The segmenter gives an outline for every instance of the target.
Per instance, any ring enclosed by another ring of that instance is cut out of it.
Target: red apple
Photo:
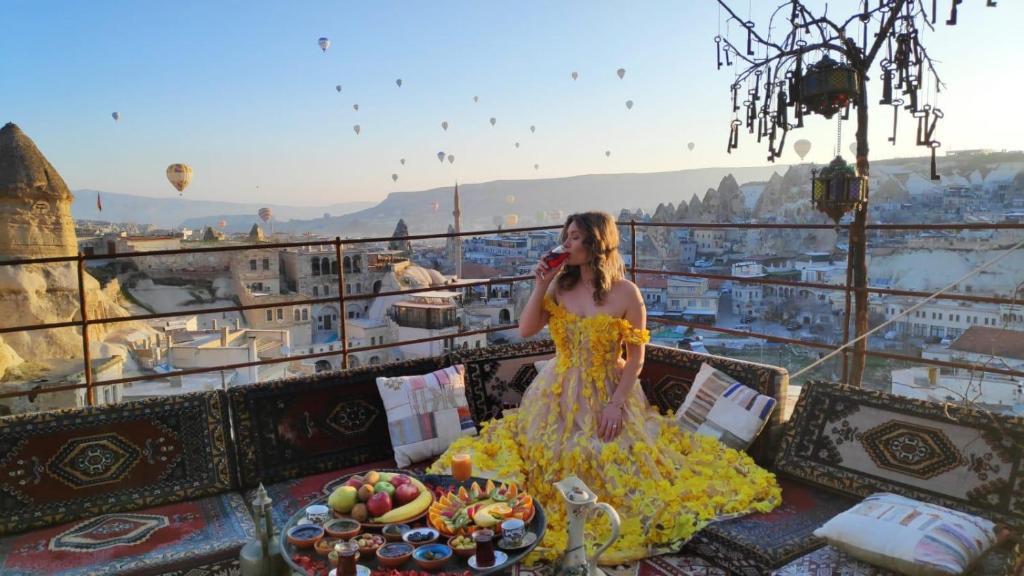
[[[389,482],[397,488],[401,486],[410,482],[409,477],[402,474],[396,474],[390,478]]]
[[[365,482],[361,476],[357,475],[353,475],[343,484],[347,486],[352,486],[358,490]]]
[[[400,486],[398,486],[395,492],[395,499],[398,505],[403,505],[416,499],[419,495],[419,488],[408,482]]]
[[[376,517],[381,516],[391,511],[393,507],[390,495],[386,492],[377,492],[366,503],[368,511],[372,517]]]

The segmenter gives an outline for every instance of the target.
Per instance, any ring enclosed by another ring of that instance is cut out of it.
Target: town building
[[[764,289],[762,284],[755,282],[746,282],[739,280],[735,280],[732,285],[731,297],[733,314],[745,318],[753,317],[758,318],[763,317],[765,310]],[[738,278],[748,278],[753,280],[766,278],[766,274],[763,266],[759,263],[751,261],[746,261],[732,264],[731,275]]]
[[[457,333],[484,327],[471,325],[461,312],[458,300],[463,296],[460,292],[439,290],[410,294],[403,300],[395,303],[390,307],[389,316],[397,327],[397,334],[400,341],[414,340],[437,337],[450,336],[439,340],[403,345],[402,348],[406,358],[415,358],[439,355],[456,349],[479,348],[487,345],[485,334],[456,337]]]
[[[671,277],[667,278],[665,315],[678,316],[685,320],[689,320],[712,324],[716,321],[718,314],[719,292],[709,288],[709,283],[706,278]]]

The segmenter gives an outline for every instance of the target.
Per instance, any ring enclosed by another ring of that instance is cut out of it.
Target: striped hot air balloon
[[[180,163],[176,163],[168,166],[166,170],[166,177],[175,189],[179,191],[179,196],[189,185],[193,175],[193,171],[191,167],[186,164]]]

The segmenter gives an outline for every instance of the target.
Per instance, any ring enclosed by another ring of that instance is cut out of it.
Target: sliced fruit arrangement
[[[466,536],[478,529],[487,528],[494,529],[506,518],[518,518],[527,522],[532,518],[534,511],[533,499],[528,493],[519,490],[516,484],[496,484],[489,479],[484,487],[475,482],[468,488],[461,487],[456,491],[449,492],[434,502],[429,508],[428,517],[429,524],[447,536],[460,535]]]
[[[385,472],[369,471],[362,475],[353,475],[341,486],[335,488],[328,499],[328,505],[337,514],[350,517],[362,523],[379,525],[403,522],[422,516],[434,501],[434,494],[417,479],[406,474]]]

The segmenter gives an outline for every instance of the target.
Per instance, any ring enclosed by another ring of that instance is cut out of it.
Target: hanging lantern
[[[827,215],[837,224],[845,213],[856,209],[866,201],[868,189],[868,181],[866,177],[857,175],[854,166],[847,163],[841,156],[837,156],[829,165],[820,170],[812,170],[812,205],[821,212]]]
[[[858,92],[858,74],[850,65],[834,61],[826,54],[820,61],[808,67],[800,82],[800,98],[807,111],[820,114],[827,118],[831,118],[834,114],[856,100]]]

